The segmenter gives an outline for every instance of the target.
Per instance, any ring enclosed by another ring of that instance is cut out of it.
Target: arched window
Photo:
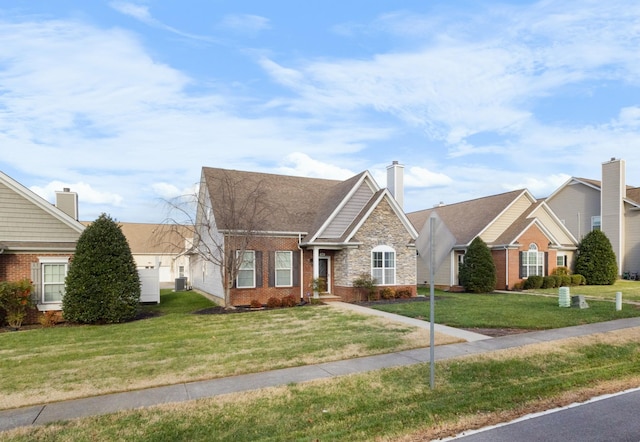
[[[372,251],[371,275],[376,281],[377,285],[395,285],[395,277],[396,267],[395,250],[391,247],[382,245],[375,247]]]
[[[539,252],[536,243],[531,243],[528,250],[521,253],[521,260],[520,264],[521,272],[521,278],[527,278],[534,275],[544,276],[544,266],[545,256],[544,252]]]

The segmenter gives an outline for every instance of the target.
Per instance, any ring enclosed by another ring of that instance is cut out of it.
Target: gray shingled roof
[[[439,216],[456,239],[456,245],[467,245],[519,196],[526,190],[523,189],[448,205],[440,206],[406,214],[419,233],[433,211],[437,212]]]
[[[640,187],[634,187],[627,185],[626,188],[626,193],[627,199],[637,203],[640,205]],[[595,187],[601,190],[601,181],[597,180],[589,179],[584,178],[574,177],[574,179],[590,184]]]
[[[228,203],[220,190],[225,180],[233,184],[236,199],[240,200],[247,199],[253,190],[260,188],[261,203],[268,207],[267,213],[261,221],[261,231],[280,232],[295,232],[313,234],[326,220],[365,172],[343,181],[252,172],[205,167],[203,174],[211,199],[216,220],[226,219],[222,211],[229,210]],[[220,224],[219,228],[223,230],[229,227]]]

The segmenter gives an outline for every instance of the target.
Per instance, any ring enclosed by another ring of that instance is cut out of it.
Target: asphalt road
[[[640,388],[616,395],[600,398],[584,403],[518,420],[514,422],[451,439],[457,442],[552,442],[556,441],[569,442],[640,442]]]

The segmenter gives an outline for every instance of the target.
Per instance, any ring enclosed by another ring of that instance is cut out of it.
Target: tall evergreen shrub
[[[112,323],[123,322],[134,318],[136,314],[141,292],[139,276],[129,245],[119,225],[108,215],[102,214],[99,218],[88,226],[80,236],[66,279],[66,291],[62,303],[63,315],[67,321],[80,323]]]
[[[490,251],[487,245],[480,237],[476,237],[471,243],[464,257],[464,260],[459,270],[459,274],[460,282],[467,292],[478,293],[488,293],[495,289],[497,282],[497,275],[495,265]]]
[[[604,233],[600,230],[593,230],[584,236],[579,245],[576,259],[575,272],[584,276],[588,285],[613,285],[617,279],[618,271],[616,257],[610,241]]]

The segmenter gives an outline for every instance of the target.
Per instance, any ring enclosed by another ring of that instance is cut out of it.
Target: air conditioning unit
[[[187,278],[185,277],[180,277],[175,279],[175,291],[185,291],[187,288]]]

